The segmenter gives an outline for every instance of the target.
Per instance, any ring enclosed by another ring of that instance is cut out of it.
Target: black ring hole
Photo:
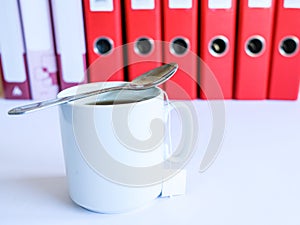
[[[98,54],[102,54],[103,55],[107,54],[111,51],[113,47],[111,41],[109,39],[105,38],[101,38],[97,40],[95,44],[95,49]]]
[[[283,40],[280,47],[285,54],[290,55],[294,53],[297,49],[298,45],[296,41],[295,40],[291,38],[286,38],[288,39]]]
[[[227,45],[226,41],[220,38],[216,38],[218,39],[214,39],[212,42],[210,48],[211,46],[212,51],[219,55],[224,53],[226,51]]]
[[[175,54],[180,55],[182,55],[186,53],[189,47],[187,41],[184,39],[182,38],[178,38],[176,39],[172,42],[172,46],[171,46]]]
[[[262,45],[264,45],[262,41],[261,40],[257,38],[252,38],[254,39],[250,39],[247,44],[247,47],[248,51],[255,55],[260,53],[263,49],[264,46]]]
[[[139,54],[143,55],[146,55],[150,53],[152,49],[153,45],[151,41],[147,38],[141,38],[137,40],[136,44],[135,48],[136,46],[136,50]]]

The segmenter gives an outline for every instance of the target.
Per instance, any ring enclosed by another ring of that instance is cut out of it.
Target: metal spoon
[[[43,101],[22,106],[11,109],[8,113],[10,115],[18,115],[46,108],[48,107],[66,103],[80,99],[103,93],[113,91],[125,89],[130,90],[140,90],[147,89],[152,87],[157,86],[163,83],[173,76],[177,70],[179,66],[175,63],[170,63],[156,68],[145,73],[137,77],[133,80],[127,84],[123,86],[118,86],[106,88],[100,90],[96,90],[88,92],[70,96]]]

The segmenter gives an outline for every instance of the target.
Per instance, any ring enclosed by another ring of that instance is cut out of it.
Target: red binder
[[[200,97],[204,99],[231,99],[233,95],[234,59],[235,49],[236,21],[236,16],[237,0],[226,0],[222,1],[214,0],[203,0],[201,3],[201,15],[200,38],[200,57],[205,64],[200,65]]]
[[[123,63],[122,37],[121,14],[121,9],[120,0],[107,0],[103,1],[91,0],[83,0],[84,12],[85,27],[87,51],[88,67],[89,65],[88,71],[90,82],[104,81],[111,80],[120,81],[124,79],[123,68],[124,64]]]
[[[143,73],[161,65],[162,59],[162,48],[161,42],[162,38],[161,29],[161,7],[160,0],[146,0],[142,1],[138,0],[125,0],[125,14],[126,28],[125,28],[127,40],[128,64],[128,72],[129,80],[133,79],[137,76]]]
[[[197,57],[197,41],[198,13],[198,0],[186,0],[184,1],[172,0],[163,1],[164,5],[163,4],[164,29],[163,40],[167,43],[164,43],[164,63],[176,62],[180,66],[177,72],[170,80],[166,82],[165,88],[170,98],[175,99],[193,99],[197,98]]]
[[[21,25],[21,21],[19,11],[18,0],[12,0],[10,1],[0,1],[0,78],[2,81],[4,92],[5,98],[12,99],[30,99],[30,88],[27,70],[27,65],[25,53],[25,48],[23,40],[23,33]]]
[[[298,97],[300,74],[300,54],[299,49],[300,31],[299,27],[300,11],[300,1],[284,0],[278,0],[277,4],[275,31],[274,36],[271,71],[271,74],[269,86],[269,99],[279,99],[294,100]]]
[[[237,47],[235,92],[234,94],[236,99],[248,99],[252,100],[265,99],[267,98],[268,84],[269,72],[272,46],[273,23],[275,8],[275,0],[260,1],[256,0],[241,0],[239,7],[239,17]]]

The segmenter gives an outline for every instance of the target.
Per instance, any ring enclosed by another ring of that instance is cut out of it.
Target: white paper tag
[[[192,0],[169,0],[169,8],[174,9],[191,9],[192,7]]]
[[[300,1],[298,0],[285,0],[284,3],[284,8],[300,8]]]
[[[208,4],[209,9],[230,9],[232,6],[232,0],[209,0],[209,6]]]
[[[162,187],[161,197],[170,197],[174,196],[183,195],[186,193],[186,179],[187,173],[185,169],[179,171],[176,175],[167,180],[163,182]]]
[[[90,0],[90,10],[93,11],[113,11],[114,9],[113,0]]]
[[[248,7],[251,8],[270,8],[272,5],[272,0],[249,0],[248,3]]]
[[[143,9],[154,9],[155,7],[155,0],[131,0],[131,8],[135,10],[136,8],[136,10]]]

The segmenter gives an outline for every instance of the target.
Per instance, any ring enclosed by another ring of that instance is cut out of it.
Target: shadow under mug
[[[166,155],[166,108],[164,98],[164,92],[156,87],[140,91],[132,90],[110,92],[65,104],[59,106],[59,112],[65,163],[70,197],[77,204],[92,211],[104,213],[114,213],[125,212],[142,206],[156,198],[160,195],[162,187],[162,172]],[[112,86],[125,85],[127,82],[100,82],[76,86],[65,90],[59,93],[57,97],[61,97]]]

